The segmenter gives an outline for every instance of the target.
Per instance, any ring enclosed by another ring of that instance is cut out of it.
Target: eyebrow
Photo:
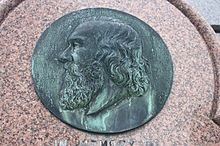
[[[85,40],[85,37],[79,36],[75,36],[77,37],[72,37],[68,39],[70,40],[83,41]]]

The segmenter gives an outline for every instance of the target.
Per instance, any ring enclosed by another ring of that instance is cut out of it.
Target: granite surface
[[[215,86],[213,99],[212,108],[209,115],[210,119],[211,119],[220,126],[220,95],[219,97],[220,91],[220,45],[220,40],[216,37],[215,33],[207,21],[198,14],[196,10],[195,12],[194,9],[183,0],[182,1],[176,0],[169,0],[169,2],[176,6],[186,17],[188,17],[192,24],[196,27],[198,31],[205,41],[207,45],[210,56],[212,60],[213,66],[214,78],[214,82]]]
[[[14,6],[15,7],[23,1],[24,0],[0,0],[0,25],[7,16],[10,11],[13,10]]]
[[[202,19],[188,7],[179,1],[175,1],[155,0],[127,0],[123,1],[117,0],[97,0],[93,1],[85,0],[75,0],[71,1],[67,0],[29,0],[23,2],[11,12],[0,26],[0,47],[1,51],[0,68],[0,82],[1,89],[0,116],[0,145],[53,145],[62,142],[72,145],[97,145],[103,143],[113,143],[116,145],[141,145],[145,144],[166,145],[220,145],[220,127],[212,120],[218,118],[219,112],[217,104],[219,101],[219,73],[219,54],[218,43],[214,34]],[[33,50],[40,35],[53,21],[66,14],[73,11],[85,8],[92,8],[94,7],[102,7],[111,8],[127,12],[143,20],[156,30],[164,40],[168,47],[174,63],[174,81],[170,96],[163,110],[150,122],[139,128],[129,132],[113,135],[104,135],[88,133],[74,129],[63,123],[52,115],[41,103],[35,92],[31,76],[31,58]]]
[[[205,19],[209,24],[220,24],[220,1],[218,0],[212,0],[211,2],[206,0],[185,0],[188,4],[192,6],[194,10],[197,10]]]
[[[191,7],[192,5],[193,10],[198,11],[210,25],[220,25],[220,1],[218,0],[206,1],[208,0],[185,0]],[[216,34],[218,38],[219,40],[220,38],[220,33],[216,33]]]

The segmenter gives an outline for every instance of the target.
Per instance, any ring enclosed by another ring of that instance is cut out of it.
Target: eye
[[[72,46],[73,47],[75,48],[82,47],[83,43],[84,42],[80,39],[71,39],[73,40],[69,40],[69,42]]]
[[[82,45],[82,44],[76,41],[75,41],[72,43],[73,47],[81,47]]]

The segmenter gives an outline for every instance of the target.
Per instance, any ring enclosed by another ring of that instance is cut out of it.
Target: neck
[[[111,80],[107,80],[104,85],[103,88],[102,92],[98,94],[96,98],[92,101],[91,102],[91,103],[88,110],[87,115],[91,115],[96,114],[105,109],[115,104],[121,103],[119,102],[123,100],[129,95],[125,95],[127,94],[127,90],[123,88],[120,88],[114,84]]]

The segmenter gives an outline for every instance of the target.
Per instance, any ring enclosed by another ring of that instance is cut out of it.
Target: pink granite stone
[[[0,0],[0,25],[2,22],[6,17],[9,12],[20,3],[24,0]]]
[[[204,18],[203,18],[190,6],[183,0],[179,1],[180,0],[167,0],[174,5],[187,17],[188,17],[192,24],[196,27],[198,31],[205,41],[207,45],[209,53],[213,63],[214,81],[215,86],[213,100],[212,105],[212,109],[211,109],[209,118],[216,122],[220,127],[220,95],[219,97],[220,91],[220,45],[220,41],[216,36],[213,30],[210,25],[206,22]]]
[[[183,13],[173,5],[167,1],[163,0],[127,0],[123,1],[117,0],[96,0],[92,1],[86,0],[75,0],[71,1],[67,0],[29,0],[23,2],[10,13],[0,27],[0,45],[1,49],[0,70],[1,95],[0,110],[1,117],[0,122],[0,145],[53,145],[60,141],[67,142],[68,145],[78,145],[88,142],[87,144],[93,140],[95,145],[99,143],[99,140],[118,144],[120,141],[123,145],[123,141],[138,146],[151,143],[161,145],[220,145],[220,127],[214,123],[210,115],[213,109],[213,98],[216,94],[216,74],[217,66],[213,66],[213,56],[210,52],[210,47],[214,50],[213,54],[217,61],[217,48],[211,46],[207,41],[211,41],[211,44],[215,43],[214,38],[208,39],[207,32],[212,35],[211,31],[206,31],[203,38],[201,34],[202,29],[197,28],[195,24],[188,18],[189,16]],[[174,81],[171,93],[162,111],[152,120],[143,126],[131,131],[120,134],[112,135],[105,135],[88,133],[74,129],[63,123],[52,115],[41,103],[34,90],[34,86],[31,77],[31,59],[32,53],[37,41],[41,34],[53,21],[70,12],[85,8],[92,8],[94,7],[102,7],[120,10],[131,14],[143,20],[159,33],[167,45],[172,56],[174,67]],[[210,27],[202,26],[205,30]]]

